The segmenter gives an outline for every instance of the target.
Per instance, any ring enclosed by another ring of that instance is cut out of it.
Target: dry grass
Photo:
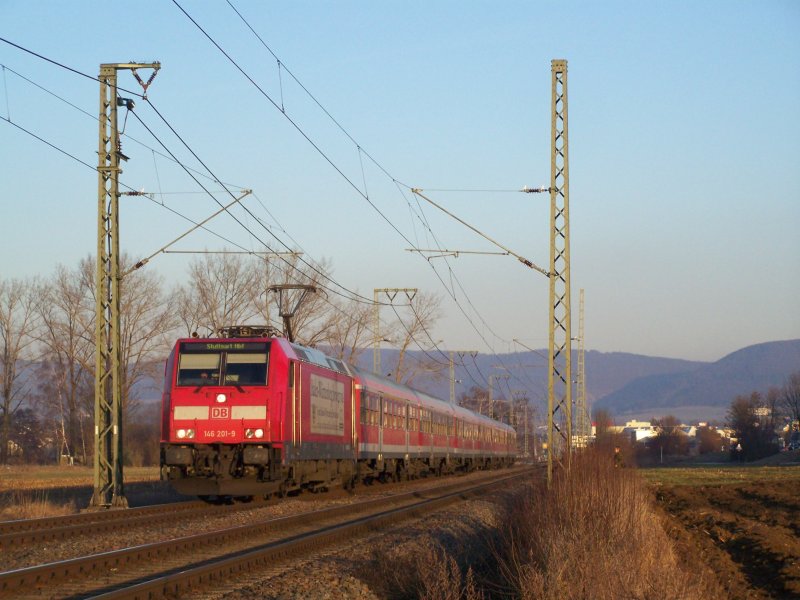
[[[34,491],[15,491],[8,496],[0,507],[0,521],[41,518],[78,513],[74,501],[60,504],[48,500],[48,492],[44,490],[36,490]]]
[[[485,596],[478,586],[471,568],[463,572],[457,561],[437,542],[425,541],[417,546],[413,552],[402,550],[388,554],[376,553],[369,566],[369,571],[362,574],[362,578],[368,583],[371,589],[381,597],[391,600],[484,600]]]
[[[507,507],[503,539],[495,550],[503,583],[514,597],[525,599],[570,599],[663,598],[712,597],[716,583],[702,580],[699,575],[684,572],[656,513],[646,487],[635,470],[615,468],[609,451],[597,449],[576,455],[569,472],[558,472],[550,488],[544,483],[534,483],[528,493],[514,499]]]
[[[93,486],[93,468],[89,466],[39,466],[25,465],[23,466],[0,466],[0,492],[15,490],[44,490],[49,488],[77,486]],[[159,481],[159,467],[125,467],[124,472],[125,482],[154,481]]]

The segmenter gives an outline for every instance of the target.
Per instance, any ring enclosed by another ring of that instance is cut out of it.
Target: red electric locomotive
[[[300,346],[280,337],[272,337],[266,328],[237,327],[225,329],[221,338],[190,338],[178,340],[166,363],[162,410],[161,460],[162,476],[170,480],[178,492],[203,496],[244,496],[280,494],[302,489],[316,491],[340,484],[348,489],[358,481],[399,479],[512,464],[515,454],[515,432],[509,426],[331,358],[315,349]]]

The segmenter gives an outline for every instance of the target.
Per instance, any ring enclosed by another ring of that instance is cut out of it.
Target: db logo
[[[212,407],[211,412],[211,419],[221,419],[230,417],[230,407]]]

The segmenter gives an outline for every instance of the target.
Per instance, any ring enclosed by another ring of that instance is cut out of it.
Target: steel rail
[[[253,523],[207,533],[197,534],[173,540],[148,544],[62,561],[0,573],[0,596],[26,589],[31,590],[51,586],[68,579],[94,577],[124,570],[139,564],[173,558],[178,554],[196,552],[205,548],[230,543],[242,543],[242,539],[272,534],[301,525],[306,526],[329,519],[334,519],[372,510],[387,504],[396,504],[406,502],[417,503],[421,497],[424,502],[447,494],[457,495],[474,486],[491,484],[498,480],[517,476],[529,470],[509,474],[497,475],[487,484],[484,479],[480,484],[469,482],[458,482],[434,489],[414,491],[373,500],[365,501]],[[283,543],[279,540],[268,544]],[[187,570],[185,566],[179,570]]]
[[[266,565],[274,566],[277,561],[282,561],[339,542],[354,538],[377,529],[381,529],[408,519],[420,517],[461,500],[466,500],[479,495],[522,475],[518,473],[507,475],[492,481],[469,485],[460,490],[448,492],[432,498],[422,498],[408,506],[400,507],[369,515],[267,544],[246,553],[222,558],[216,561],[132,585],[111,590],[91,597],[100,600],[141,600],[162,597],[182,597],[194,587],[218,581],[241,572],[247,573]]]
[[[144,524],[151,524],[178,519],[185,519],[216,512],[254,509],[258,504],[237,505],[221,507],[198,501],[188,501],[171,504],[162,504],[117,511],[88,512],[74,515],[2,522],[0,526],[0,549],[7,549],[29,544],[68,538],[75,535],[85,535],[115,531]]]
[[[119,515],[135,513],[140,514],[151,512],[159,512],[167,507],[173,507],[179,511],[184,509],[202,505],[201,501],[187,501],[165,504],[153,505],[127,509],[123,511],[94,511],[75,514],[29,519],[23,519],[7,521],[0,521],[0,535],[11,533],[71,525],[83,523],[97,522],[119,518]]]

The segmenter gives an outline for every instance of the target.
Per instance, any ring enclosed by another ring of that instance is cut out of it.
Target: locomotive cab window
[[[183,354],[180,356],[178,377],[178,385],[191,386],[214,385],[219,385],[220,363],[221,355],[217,353],[202,354]]]
[[[258,385],[263,386],[267,384],[268,353],[268,344],[252,342],[221,343],[213,342],[191,342],[182,345],[179,358],[177,380],[177,386],[215,386],[219,385],[248,386]]]
[[[226,385],[264,385],[266,382],[267,368],[267,358],[266,354],[245,353],[229,353],[227,356],[224,380]]]

